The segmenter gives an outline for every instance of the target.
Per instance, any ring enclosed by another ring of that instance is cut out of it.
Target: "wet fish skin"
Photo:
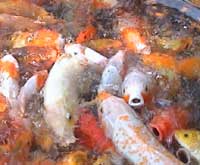
[[[45,108],[44,113],[44,117],[46,121],[49,126],[53,131],[57,138],[56,140],[60,145],[65,146],[69,145],[71,143],[75,143],[76,139],[73,132],[75,123],[78,117],[76,110],[79,103],[78,79],[79,79],[81,74],[83,73],[86,66],[87,66],[87,62],[82,58],[77,57],[73,57],[69,55],[62,55],[56,62],[50,71],[50,72],[44,87],[44,104]]]
[[[166,165],[173,164],[178,164],[176,165],[183,164],[178,160],[163,147],[155,138],[141,121],[137,114],[129,107],[129,105],[124,102],[124,100],[111,95],[107,95],[107,96],[99,98],[100,102],[99,115],[102,123],[105,129],[106,135],[111,138],[118,152],[120,153],[132,163],[136,164],[142,164],[157,165],[166,164]]]

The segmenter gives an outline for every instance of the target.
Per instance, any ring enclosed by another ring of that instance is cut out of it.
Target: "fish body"
[[[175,138],[181,146],[185,148],[198,162],[199,164],[200,162],[200,131],[196,130],[192,130],[180,129],[175,132]]]
[[[19,77],[19,66],[17,60],[11,55],[7,55],[3,57],[2,57],[0,61],[0,91],[11,103],[12,101],[12,100],[16,99],[19,91],[19,83],[18,85]]]
[[[141,31],[138,30],[140,29],[129,27],[128,28],[124,28],[121,33],[121,37],[123,41],[127,48],[135,52],[136,53],[146,54],[150,54],[151,53],[151,49],[149,45],[147,45],[146,40],[146,38],[145,37],[140,34],[142,34]]]
[[[117,151],[120,153],[132,163],[137,165],[138,164],[160,165],[167,164],[165,165],[174,164],[172,165],[179,164],[183,164],[178,160],[163,147],[155,138],[149,131],[138,116],[123,99],[118,98],[114,96],[108,96],[100,98],[101,102],[100,103],[99,113],[103,127],[104,127],[107,135],[112,141]]]
[[[65,155],[61,160],[56,163],[58,165],[85,165],[90,164],[88,159],[88,155],[86,151],[80,151],[82,150],[78,151],[80,150],[71,152],[70,153]]]
[[[106,137],[104,133],[104,131],[100,126],[96,118],[92,113],[88,111],[81,113],[79,120],[78,121],[78,127],[76,130],[77,137],[78,137],[81,144],[93,150],[94,151],[101,153],[113,147],[111,140]]]
[[[108,61],[108,59],[99,53],[95,51],[94,50],[87,47],[85,47],[79,44],[66,44],[64,49],[66,54],[69,54],[73,56],[85,56],[85,57],[88,61],[88,63],[94,67],[101,72],[102,72],[102,71],[105,67]]]
[[[36,5],[28,1],[24,0],[8,0],[6,1],[0,1],[0,13],[4,13],[9,14],[20,16],[28,17],[36,20],[43,21],[47,23],[55,23],[56,21],[52,15],[51,15],[45,10],[43,8]]]
[[[134,68],[126,75],[122,85],[122,94],[124,98],[128,103],[130,106],[135,107],[140,107],[144,105],[145,104],[145,100],[151,100],[150,95],[151,87],[153,86],[153,82],[151,77],[147,74],[135,68]]]
[[[28,102],[34,95],[39,94],[39,92],[44,85],[48,75],[48,73],[45,69],[44,71],[41,71],[32,76],[25,84],[20,90],[18,97],[18,99],[21,111],[23,113],[25,112],[26,106]]]
[[[120,50],[117,54],[112,57],[111,58],[105,68],[102,74],[101,82],[100,83],[99,88],[99,92],[104,91],[111,93],[114,95],[121,95],[121,87],[123,79],[123,75],[125,71],[125,52],[121,51]]]
[[[86,67],[87,63],[83,58],[73,57],[69,55],[62,55],[56,62],[50,71],[50,72],[44,87],[44,105],[45,107],[44,116],[47,123],[50,126],[57,137],[58,143],[62,145],[67,145],[71,143],[74,143],[76,139],[75,139],[73,131],[74,131],[74,124],[78,117],[77,116],[76,109],[79,103],[79,95],[78,86],[79,88],[78,80]]]
[[[43,29],[38,30],[31,33],[32,32],[16,32],[12,37],[12,43],[13,48],[19,48],[27,46],[34,46],[43,47],[47,47],[47,46],[55,48],[58,50],[62,49],[64,45],[64,39],[63,39],[61,34],[60,34],[55,31],[43,28]]]

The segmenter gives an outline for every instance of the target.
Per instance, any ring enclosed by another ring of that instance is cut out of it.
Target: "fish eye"
[[[74,52],[74,55],[78,55],[78,53],[76,52]]]
[[[145,89],[146,93],[148,90],[148,86],[146,86]]]
[[[122,93],[125,94],[125,88],[123,88]]]
[[[186,132],[184,135],[185,139],[186,138],[189,136]]]
[[[100,109],[99,109],[102,114],[103,112],[103,108],[101,106]]]
[[[72,119],[72,115],[70,113],[66,113],[66,116],[65,116],[67,120],[71,120]]]

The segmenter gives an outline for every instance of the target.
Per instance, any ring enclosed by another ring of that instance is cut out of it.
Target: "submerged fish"
[[[121,89],[122,81],[124,76],[125,70],[125,52],[121,51],[120,50],[117,54],[112,57],[111,58],[105,68],[102,74],[102,76],[98,91],[101,92],[101,91],[105,91],[113,94],[114,95],[121,95]]]
[[[106,134],[112,141],[117,151],[120,153],[132,163],[136,164],[147,164],[152,165],[171,164],[175,165],[176,164],[183,164],[178,160],[163,147],[155,138],[149,131],[145,125],[142,122],[139,117],[130,107],[124,100],[116,97],[109,94],[104,94],[103,96],[99,96],[100,103],[100,107],[98,111],[100,116],[101,123],[105,129]]]
[[[130,106],[135,107],[140,107],[144,105],[145,105],[145,103],[152,100],[151,92],[152,90],[153,84],[153,80],[150,75],[139,70],[135,68],[126,75],[122,85],[122,92],[123,98],[127,101]]]
[[[0,13],[12,14],[13,15],[22,16],[27,17],[41,21],[43,21],[49,23],[56,23],[57,21],[56,19],[41,7],[38,6],[26,0],[8,0],[4,1],[1,0],[0,3]]]
[[[90,164],[88,158],[88,153],[85,151],[77,150],[79,151],[73,151],[68,154],[65,155],[61,160],[56,163],[58,165],[85,165]]]
[[[172,137],[177,129],[184,129],[188,127],[188,126],[190,115],[188,111],[180,107],[175,107],[171,106],[173,107],[169,107],[161,109],[159,113],[155,115],[151,121],[150,121],[149,125],[153,132],[155,136],[157,136],[160,141],[165,141],[169,143],[173,142],[172,141]]]
[[[46,47],[52,47],[57,49],[58,50],[62,49],[64,45],[64,40],[62,37],[62,35],[55,31],[43,28],[44,29],[37,30],[33,32],[16,32],[12,37],[12,47],[15,48],[19,48],[27,46],[31,46]]]
[[[26,110],[26,106],[28,102],[33,96],[34,95],[38,94],[41,89],[44,85],[48,75],[48,73],[45,69],[44,71],[41,71],[32,76],[25,84],[21,89],[19,93],[18,99],[20,108],[22,113],[24,113]]]
[[[104,131],[100,126],[95,116],[90,112],[85,110],[85,112],[82,112],[78,121],[78,126],[76,130],[76,135],[79,140],[81,144],[91,149],[100,153],[112,148],[113,146],[111,140],[106,137],[104,133]]]
[[[0,59],[0,91],[11,103],[12,101],[12,100],[16,99],[19,91],[19,83],[18,85],[19,77],[19,66],[17,60],[11,55],[6,55]]]
[[[78,81],[81,75],[84,71],[87,66],[87,61],[79,56],[62,55],[56,62],[50,71],[50,72],[44,87],[44,107],[45,105],[44,116],[46,121],[49,126],[53,131],[57,137],[56,141],[57,140],[60,145],[67,145],[75,142],[76,138],[74,136],[74,125],[78,117],[76,110],[79,103],[79,93],[78,88],[79,86]]]
[[[200,162],[200,131],[196,130],[190,130],[180,129],[175,132],[175,138],[179,144],[187,150],[198,162],[199,164]]]
[[[99,53],[95,51],[94,50],[87,47],[85,47],[79,44],[66,44],[64,49],[66,54],[69,54],[73,56],[85,56],[85,58],[89,61],[87,62],[101,72],[105,67],[108,61],[108,59]]]

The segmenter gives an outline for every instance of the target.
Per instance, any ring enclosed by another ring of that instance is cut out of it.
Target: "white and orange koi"
[[[123,99],[113,96],[109,94],[103,94],[98,97],[100,101],[99,116],[108,138],[112,139],[112,141],[117,151],[120,153],[132,163],[136,165],[142,164],[157,165],[178,165],[183,164],[177,159],[162,146],[150,132],[140,119],[140,118],[130,107]]]
[[[10,101],[8,102],[12,102],[12,100],[16,99],[19,91],[19,83],[18,85],[19,77],[19,66],[17,60],[11,55],[5,55],[5,56],[1,58],[0,63],[0,92]]]
[[[27,103],[31,98],[34,94],[38,94],[44,85],[48,75],[48,73],[45,69],[44,71],[40,71],[34,75],[30,78],[28,80],[25,84],[21,89],[19,93],[18,100],[22,115],[25,111],[26,105]]]

